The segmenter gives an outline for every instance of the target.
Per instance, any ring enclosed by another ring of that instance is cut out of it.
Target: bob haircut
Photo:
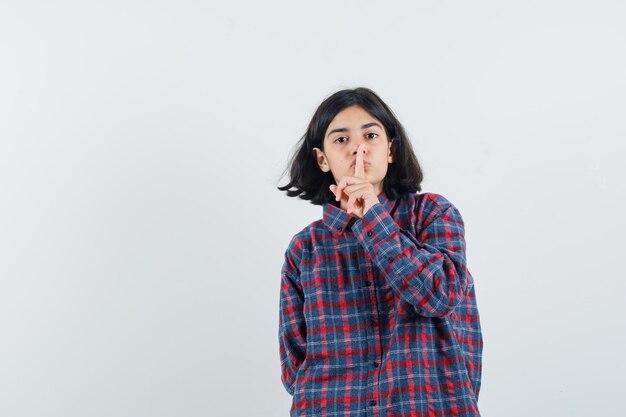
[[[317,163],[313,149],[317,147],[324,151],[324,137],[329,125],[336,115],[346,108],[355,105],[359,106],[382,123],[388,139],[393,141],[391,149],[393,160],[389,165],[383,183],[383,190],[390,199],[396,199],[401,195],[420,191],[423,174],[412,147],[403,127],[391,110],[372,90],[364,87],[345,89],[334,93],[321,103],[314,114],[305,133],[296,145],[297,150],[294,154],[287,168],[290,173],[290,182],[277,188],[286,192],[289,197],[298,197],[319,206],[328,203],[336,205],[335,196],[328,187],[336,182],[331,172],[323,172]]]

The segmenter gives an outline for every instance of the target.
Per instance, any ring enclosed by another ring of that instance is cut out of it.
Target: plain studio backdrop
[[[288,179],[281,176],[316,107],[329,94],[343,88],[369,86],[388,103],[405,126],[426,173],[422,191],[442,194],[460,209],[466,224],[468,267],[474,277],[484,337],[483,379],[479,402],[483,416],[625,416],[624,312],[625,199],[626,113],[626,6],[620,1],[541,1],[306,2],[94,1],[0,1],[0,414],[4,417],[287,416],[291,399],[280,382],[278,323],[280,270],[290,237],[322,215],[321,207],[289,197],[275,189]]]

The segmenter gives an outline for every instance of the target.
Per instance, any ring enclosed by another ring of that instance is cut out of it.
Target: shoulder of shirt
[[[452,202],[445,197],[443,195],[431,192],[426,192],[422,193],[412,193],[403,195],[399,197],[402,205],[407,204],[412,206],[416,209],[420,208],[425,211],[432,212],[430,211],[442,212],[453,206]]]
[[[308,225],[303,228],[295,234],[293,236],[291,240],[290,245],[298,245],[305,249],[309,249],[309,245],[312,239],[313,234],[319,229],[325,232],[326,228],[321,218],[312,222]]]
[[[447,198],[440,194],[431,192],[427,192],[419,194],[411,194],[401,197],[409,199],[403,204],[408,204],[410,208],[418,217],[422,219],[423,225],[427,225],[445,213],[450,213],[451,210],[455,212],[455,216],[460,216],[460,214],[452,202]]]
[[[418,194],[424,199],[422,204],[426,205],[431,206],[438,211],[444,211],[449,208],[454,206],[451,201],[442,195],[437,193],[427,192],[428,193]]]
[[[293,255],[299,255],[303,250],[309,253],[311,244],[312,238],[313,233],[316,228],[324,227],[322,220],[321,219],[313,222],[308,225],[293,235],[289,243],[286,253],[290,253]]]
[[[450,200],[440,194],[429,192],[423,193],[412,193],[403,195],[398,198],[402,200],[401,204],[410,204],[416,207],[421,206],[428,212],[436,212],[441,213],[454,206]],[[312,222],[293,235],[289,245],[289,249],[300,249],[310,250],[310,246],[312,238],[316,231],[326,232],[326,227],[321,218]]]

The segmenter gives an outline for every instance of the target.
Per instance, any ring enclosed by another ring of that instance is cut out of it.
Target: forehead
[[[377,122],[383,126],[381,122],[361,107],[356,105],[354,105],[344,109],[335,115],[328,127],[327,132],[332,129],[337,128],[359,129],[361,125],[370,122]]]

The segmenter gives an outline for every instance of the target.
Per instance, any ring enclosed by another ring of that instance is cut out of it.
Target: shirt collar
[[[353,223],[358,217],[352,214],[349,214],[344,210],[339,207],[339,202],[334,201],[331,203],[323,203],[323,222],[330,230],[335,235],[339,235],[350,229]],[[379,201],[386,211],[390,213],[394,201],[392,201],[383,190],[378,196]]]

